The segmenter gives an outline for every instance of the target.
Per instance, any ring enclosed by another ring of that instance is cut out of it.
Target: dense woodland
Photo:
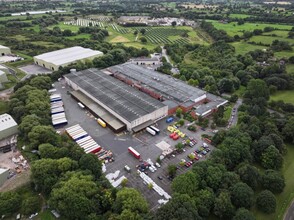
[[[0,193],[0,213],[8,216],[21,212],[26,215],[39,211],[44,203],[57,210],[65,219],[86,219],[93,220],[100,219],[127,220],[156,219],[160,220],[171,219],[206,219],[213,216],[219,219],[249,220],[254,219],[252,209],[268,214],[275,213],[277,204],[275,196],[284,191],[285,180],[281,172],[287,144],[294,143],[294,105],[280,101],[270,101],[270,95],[278,91],[294,89],[294,76],[285,69],[287,64],[294,64],[294,56],[283,60],[274,59],[274,51],[292,51],[291,45],[284,41],[273,41],[268,50],[255,50],[242,55],[236,55],[234,47],[229,43],[238,41],[272,31],[270,27],[245,32],[240,36],[231,37],[224,31],[216,29],[209,21],[199,21],[199,27],[215,41],[211,45],[188,44],[165,44],[168,54],[180,71],[176,77],[192,85],[218,95],[234,93],[242,87],[245,91],[242,97],[243,103],[239,109],[238,125],[228,130],[220,130],[213,138],[213,143],[217,148],[206,161],[196,163],[191,170],[182,175],[176,176],[171,185],[173,193],[172,198],[168,203],[154,212],[149,210],[148,203],[136,189],[124,187],[118,190],[113,188],[102,173],[100,162],[95,155],[86,154],[71,140],[65,135],[58,135],[50,124],[50,104],[48,90],[53,82],[73,68],[80,70],[92,67],[103,68],[125,62],[131,57],[147,56],[154,51],[161,52],[160,46],[152,50],[127,47],[122,44],[112,44],[105,41],[109,31],[96,27],[80,27],[77,33],[57,27],[47,28],[64,20],[65,15],[48,14],[34,18],[28,14],[25,20],[14,18],[8,21],[0,20],[0,42],[29,57],[45,52],[77,45],[102,51],[106,55],[84,63],[79,63],[56,71],[50,76],[36,76],[18,83],[14,88],[14,92],[9,103],[9,112],[19,124],[19,143],[26,146],[22,153],[30,161],[32,172],[30,190],[36,194],[24,199],[22,190]],[[222,0],[218,9],[191,11],[180,6],[180,1],[172,8],[158,9],[157,1],[126,1],[115,3],[102,3],[94,6],[89,3],[52,3],[48,2],[36,3],[33,7],[12,6],[8,3],[1,3],[0,17],[13,12],[51,8],[70,8],[76,16],[84,16],[97,13],[113,15],[115,17],[129,13],[135,14],[146,13],[155,17],[171,16],[176,17],[183,16],[191,20],[205,19],[234,21],[241,25],[245,22],[254,21],[274,23],[294,23],[294,14],[273,15],[266,13],[270,6],[259,8],[252,8],[246,3],[226,5]],[[218,126],[223,126],[227,123],[222,121],[223,110],[213,115],[213,122]],[[158,70],[170,75],[172,66],[163,58],[164,65]],[[247,9],[248,18],[231,18],[229,13],[243,13],[242,9]],[[68,39],[79,34],[90,34],[89,39]],[[37,41],[48,42],[49,46],[32,43]],[[229,101],[236,102],[238,97],[235,93]],[[293,28],[289,33],[289,38],[294,37]],[[20,64],[32,62],[28,58]],[[37,35],[35,31],[36,25],[39,30]],[[25,39],[14,37],[23,35]],[[291,11],[293,6],[286,6]],[[43,199],[38,196],[40,192]]]

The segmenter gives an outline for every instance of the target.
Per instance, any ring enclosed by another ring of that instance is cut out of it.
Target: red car
[[[173,138],[176,134],[177,133],[172,133],[168,136],[171,138]]]
[[[173,140],[175,140],[179,139],[179,134],[178,136],[177,134],[173,136]]]

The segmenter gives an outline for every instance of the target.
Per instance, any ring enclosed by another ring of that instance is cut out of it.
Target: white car
[[[153,174],[155,171],[150,165],[149,169]]]
[[[155,165],[159,168],[162,166],[160,164],[156,162]]]

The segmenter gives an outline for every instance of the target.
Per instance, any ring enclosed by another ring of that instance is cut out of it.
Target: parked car
[[[203,150],[201,153],[204,155],[208,154],[207,153],[207,151]]]
[[[127,165],[125,165],[124,169],[128,172],[132,171],[131,170],[129,166]]]
[[[206,148],[206,151],[209,152],[212,150],[210,148]]]
[[[160,180],[162,180],[164,179],[160,176],[156,177]]]
[[[162,166],[160,164],[156,162],[155,165],[159,168]]]

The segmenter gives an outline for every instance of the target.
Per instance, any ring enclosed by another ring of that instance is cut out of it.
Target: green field
[[[283,175],[284,173],[285,181],[286,185],[284,191],[276,196],[277,200],[277,205],[276,212],[270,215],[267,215],[262,213],[255,210],[255,216],[257,220],[283,220],[284,215],[291,203],[294,198],[294,171],[293,173],[294,167],[294,145],[287,145],[287,153],[284,158],[284,162],[282,170]]]
[[[285,37],[279,37],[281,36],[276,37],[260,35],[261,36],[254,36],[249,39],[250,42],[253,42],[267,44],[272,44],[272,43],[274,40],[285,41],[289,42],[290,44],[294,44],[294,39],[292,39]],[[283,31],[286,32],[287,34],[287,31]]]
[[[287,64],[286,69],[288,73],[290,73],[294,74],[294,64]]]
[[[263,29],[266,27],[272,27],[278,29],[289,30],[293,27],[290,25],[271,24],[259,23],[246,23],[242,25],[238,25],[236,22],[232,22],[227,24],[221,23],[218,21],[213,20],[209,20],[217,29],[221,29],[227,32],[229,36],[239,35],[239,36],[243,34],[244,31],[252,31],[255,29]]]
[[[229,17],[232,18],[244,18],[251,17],[251,15],[241,14],[230,14]]]
[[[243,55],[251,51],[253,51],[257,49],[262,49],[260,50],[267,49],[267,47],[258,45],[249,44],[243,41],[239,41],[241,42],[235,42],[230,44],[233,45],[235,47],[237,55],[238,54],[239,54]]]
[[[285,91],[278,91],[273,95],[269,98],[272,100],[276,101],[281,100],[287,103],[290,103],[294,105],[294,90],[287,90]]]
[[[8,110],[8,103],[3,101],[0,101],[0,114],[6,113]]]

